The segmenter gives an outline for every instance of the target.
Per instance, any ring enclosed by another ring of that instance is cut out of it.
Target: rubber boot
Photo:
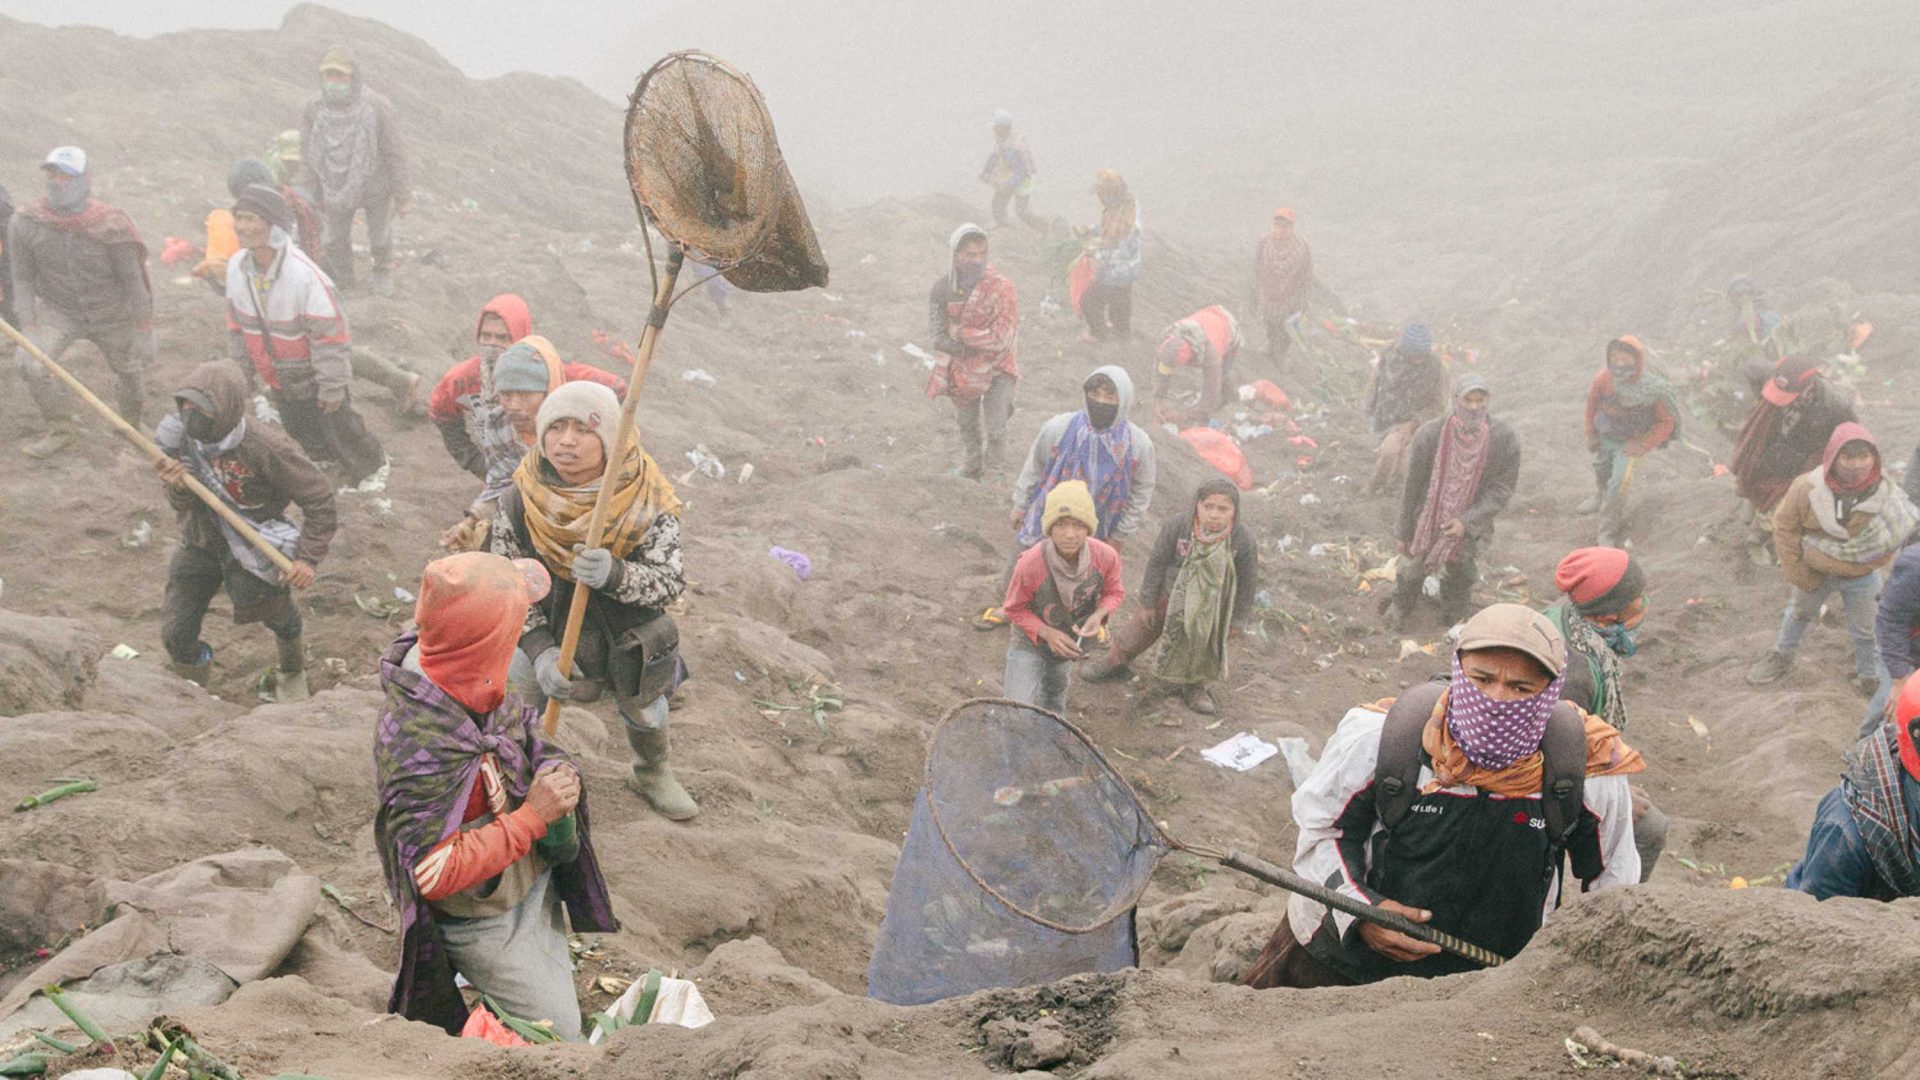
[[[170,671],[204,688],[208,686],[213,655],[210,647],[202,641],[197,659],[191,663],[185,663],[169,660],[167,666]]]
[[[636,758],[628,784],[661,815],[673,821],[685,821],[697,815],[700,807],[675,777],[667,760],[670,741],[665,727],[645,731],[626,724],[628,741]]]
[[[303,639],[296,637],[288,639],[277,639],[278,651],[278,663],[272,675],[270,688],[262,693],[267,700],[278,703],[289,703],[307,701],[311,696],[304,668]]]
[[[65,449],[78,433],[77,426],[71,416],[63,416],[49,422],[43,435],[22,448],[22,453],[35,460],[45,460],[51,458]]]

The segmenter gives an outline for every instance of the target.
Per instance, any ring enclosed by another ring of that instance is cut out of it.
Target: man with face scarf
[[[1293,795],[1292,812],[1299,834],[1293,869],[1308,879],[1507,956],[1519,954],[1558,903],[1563,858],[1586,892],[1632,884],[1641,876],[1633,835],[1628,775],[1644,770],[1644,762],[1610,725],[1561,701],[1567,646],[1549,619],[1519,604],[1494,604],[1475,615],[1462,629],[1449,683],[1411,688],[1401,711],[1417,710],[1420,767],[1404,815],[1390,827],[1382,822],[1375,787],[1392,700],[1351,709],[1325,745],[1318,767]],[[1470,970],[1472,963],[1432,945],[1332,910],[1297,894],[1290,898],[1286,916],[1244,980],[1251,987],[1301,987],[1365,983],[1397,975],[1432,976]],[[1564,836],[1549,836],[1542,787],[1550,773],[1544,754],[1551,722],[1586,753],[1577,813]]]
[[[1802,356],[1787,356],[1778,361],[1761,384],[1758,396],[1737,436],[1730,466],[1736,485],[1736,493],[1746,500],[1752,515],[1753,533],[1747,538],[1756,562],[1765,562],[1760,547],[1769,536],[1768,518],[1794,479],[1820,462],[1832,432],[1841,424],[1858,420],[1853,403],[1846,393],[1825,380],[1818,361]]]
[[[1476,557],[1493,535],[1495,517],[1504,509],[1516,487],[1521,460],[1518,438],[1506,423],[1489,415],[1489,392],[1484,378],[1470,371],[1455,378],[1453,412],[1424,424],[1413,437],[1395,536],[1400,553],[1391,605],[1397,609],[1396,626],[1404,627],[1411,618],[1428,574],[1440,575],[1440,608],[1449,625],[1465,618],[1471,603],[1471,589],[1477,577]]]
[[[64,146],[53,150],[42,165],[47,195],[17,210],[8,224],[4,245],[12,272],[12,302],[21,331],[57,362],[76,341],[91,340],[104,356],[115,377],[115,406],[121,416],[136,427],[141,423],[146,370],[153,362],[152,293],[146,270],[146,246],[126,213],[92,197],[88,155],[78,147]],[[22,449],[30,458],[45,459],[61,451],[76,434],[70,395],[40,362],[23,352],[16,361],[47,424],[40,438]]]
[[[320,64],[321,92],[308,101],[303,112],[300,134],[301,155],[317,177],[324,218],[325,258],[331,277],[344,288],[354,284],[351,231],[356,212],[365,209],[375,292],[384,295],[391,291],[393,214],[405,215],[412,196],[408,160],[393,104],[383,95],[364,86],[351,52],[337,46],[327,51]]]
[[[1083,409],[1055,414],[1039,430],[1012,491],[1010,522],[1016,534],[1016,544],[1008,565],[1009,578],[1015,561],[1043,537],[1042,519],[1047,496],[1056,485],[1068,480],[1081,480],[1088,486],[1098,519],[1094,537],[1117,548],[1140,528],[1153,496],[1156,478],[1155,452],[1148,431],[1127,419],[1134,397],[1133,383],[1123,367],[1108,365],[1095,369],[1083,383]],[[998,605],[988,608],[975,622],[976,629],[989,630],[1006,624]]]
[[[1758,686],[1778,681],[1790,670],[1802,637],[1831,593],[1840,593],[1855,657],[1854,686],[1871,697],[1879,686],[1874,635],[1875,602],[1880,590],[1882,568],[1892,562],[1920,522],[1920,512],[1899,487],[1883,476],[1878,445],[1865,427],[1849,421],[1833,429],[1821,465],[1793,479],[1773,513],[1774,542],[1782,573],[1791,590],[1776,643],[1748,672],[1747,682]]]
[[[1555,580],[1566,599],[1542,612],[1563,635],[1569,650],[1568,669],[1561,697],[1624,733],[1627,724],[1621,661],[1637,652],[1637,636],[1646,611],[1645,575],[1638,562],[1622,549],[1592,546],[1569,553],[1557,567]],[[1647,880],[1656,868],[1668,829],[1668,820],[1637,784],[1633,787],[1635,843],[1641,858],[1641,881]]]
[[[224,588],[232,603],[235,623],[263,622],[277,637],[278,665],[260,684],[266,700],[297,701],[308,697],[302,642],[302,619],[288,588],[308,589],[336,531],[337,517],[332,485],[282,430],[248,416],[245,379],[233,365],[217,360],[198,366],[175,394],[176,411],[161,420],[154,441],[169,455],[154,466],[182,525],[180,545],[169,566],[162,608],[162,635],[174,672],[206,686],[215,652],[199,637],[211,599]],[[197,479],[293,561],[293,571],[285,574],[184,485],[188,474]],[[290,504],[301,508],[299,524],[285,516]]]
[[[949,238],[950,266],[932,285],[929,296],[929,332],[936,359],[925,390],[928,398],[949,397],[954,402],[964,457],[958,474],[982,481],[1005,465],[1006,427],[1013,410],[1015,387],[1019,377],[1016,349],[1019,329],[1018,301],[1014,285],[988,262],[989,242],[984,230],[970,223],[958,227]]]
[[[1671,389],[1660,375],[1647,370],[1645,346],[1634,335],[1623,335],[1607,344],[1605,367],[1593,377],[1587,400],[1585,425],[1598,490],[1575,510],[1579,514],[1602,513],[1599,546],[1614,547],[1624,538],[1626,491],[1639,462],[1646,454],[1667,444],[1677,432],[1678,408]]]

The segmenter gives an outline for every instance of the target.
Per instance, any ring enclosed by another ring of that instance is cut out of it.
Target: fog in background
[[[1648,210],[1683,169],[1750,142],[1847,82],[1874,72],[1914,73],[1920,30],[1912,0],[1574,0],[1437,0],[1417,3],[1257,2],[820,0],[590,0],[542,5],[481,0],[386,3],[340,0],[329,6],[416,34],[471,76],[487,78],[515,69],[572,77],[617,100],[651,61],[673,48],[704,47],[748,70],[766,94],[795,174],[812,196],[843,203],[945,190],[985,202],[974,176],[991,144],[987,120],[997,107],[1012,110],[1038,161],[1037,209],[1084,222],[1097,216],[1089,185],[1096,168],[1116,167],[1133,182],[1146,226],[1211,244],[1249,245],[1276,203],[1293,205],[1328,277],[1362,271],[1379,280],[1390,268],[1342,266],[1343,239],[1366,232],[1375,247],[1396,245],[1432,272],[1490,275],[1482,260],[1523,232],[1604,235],[1606,207],[1628,216]],[[0,0],[0,14],[50,24],[92,24],[139,36],[190,27],[276,27],[285,9],[268,3]]]

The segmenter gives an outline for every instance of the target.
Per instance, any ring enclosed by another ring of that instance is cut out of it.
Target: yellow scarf
[[[586,544],[587,531],[603,477],[578,486],[558,486],[542,478],[540,450],[531,448],[516,469],[513,480],[522,498],[526,527],[537,553],[554,576],[570,581],[575,546]],[[610,496],[608,513],[600,544],[618,558],[626,558],[637,546],[660,513],[679,514],[683,508],[670,481],[635,439],[627,444],[614,480],[617,486]]]

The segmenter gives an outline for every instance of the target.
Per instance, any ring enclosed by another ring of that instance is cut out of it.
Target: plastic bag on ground
[[[468,1019],[461,1032],[462,1038],[478,1038],[503,1047],[522,1047],[531,1045],[528,1041],[504,1026],[484,1005],[476,1005],[471,1009]]]
[[[1226,433],[1207,427],[1192,427],[1179,431],[1179,437],[1190,445],[1199,456],[1242,490],[1249,490],[1253,485],[1253,473],[1241,450]]]
[[[606,1011],[623,1026],[638,1023],[670,1024],[692,1029],[704,1027],[715,1018],[696,985],[688,980],[661,976],[647,1017],[635,1019],[641,998],[646,996],[649,978],[636,979]],[[588,1037],[589,1044],[598,1045],[608,1029],[605,1025],[595,1023]]]

